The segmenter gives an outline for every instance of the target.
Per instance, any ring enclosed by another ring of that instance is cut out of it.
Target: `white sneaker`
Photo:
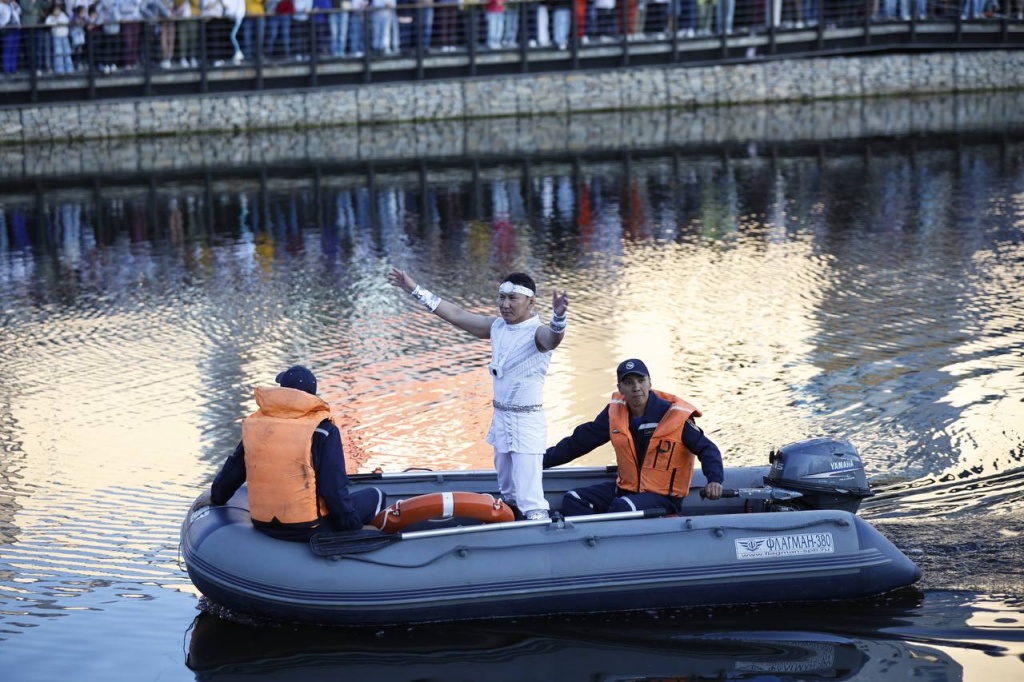
[[[182,68],[189,68],[190,66],[188,59],[182,58],[179,63]]]
[[[193,68],[197,68],[199,67],[199,63],[197,59],[195,58],[191,58],[190,61],[190,66]]]
[[[547,510],[541,509],[537,509],[535,510],[531,510],[525,513],[525,519],[529,521],[538,520],[547,520],[550,518]]]
[[[235,64],[238,64],[242,62],[244,58],[244,54],[239,51],[234,54],[231,61]]]
[[[164,69],[167,69],[171,67],[171,62],[169,59],[165,59],[160,62],[160,67]]]

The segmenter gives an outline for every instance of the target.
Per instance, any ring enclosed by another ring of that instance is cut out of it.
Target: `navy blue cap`
[[[617,370],[617,381],[621,382],[626,375],[635,374],[644,377],[648,377],[649,373],[645,364],[640,359],[628,359],[619,364]]]
[[[276,378],[276,382],[283,387],[300,390],[315,395],[317,387],[317,382],[315,377],[309,369],[301,365],[294,365],[287,370],[278,374]]]

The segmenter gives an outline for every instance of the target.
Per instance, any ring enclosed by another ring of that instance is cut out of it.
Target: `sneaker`
[[[189,63],[192,68],[197,68],[199,67],[199,63],[197,59],[195,58],[191,58]]]
[[[232,61],[234,64],[238,64],[242,62],[244,58],[244,54],[239,51],[233,54]]]
[[[525,519],[529,521],[540,520],[547,520],[550,518],[547,510],[541,509],[537,509],[535,510],[531,510],[525,513]]]
[[[169,59],[165,59],[160,62],[160,67],[164,69],[168,69],[171,68],[171,62]]]
[[[188,59],[182,58],[179,63],[182,68],[189,68],[190,66]]]

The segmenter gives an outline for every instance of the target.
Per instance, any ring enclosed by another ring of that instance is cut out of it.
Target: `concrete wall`
[[[1024,89],[1024,51],[994,50],[988,51],[805,59],[694,68],[675,66],[391,84],[296,91],[91,102],[0,108],[0,143],[11,144],[222,132],[233,132],[406,122],[425,122],[553,114],[804,101]]]

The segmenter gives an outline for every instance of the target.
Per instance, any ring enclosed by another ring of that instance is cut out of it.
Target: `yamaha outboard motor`
[[[790,499],[779,499],[783,494],[766,502],[767,511],[786,511],[810,509],[836,509],[854,513],[858,510],[861,500],[874,494],[869,488],[862,462],[856,449],[849,441],[826,438],[814,438],[784,445],[769,455],[771,466],[769,475],[764,477],[764,483],[780,493],[784,490],[800,493]]]

